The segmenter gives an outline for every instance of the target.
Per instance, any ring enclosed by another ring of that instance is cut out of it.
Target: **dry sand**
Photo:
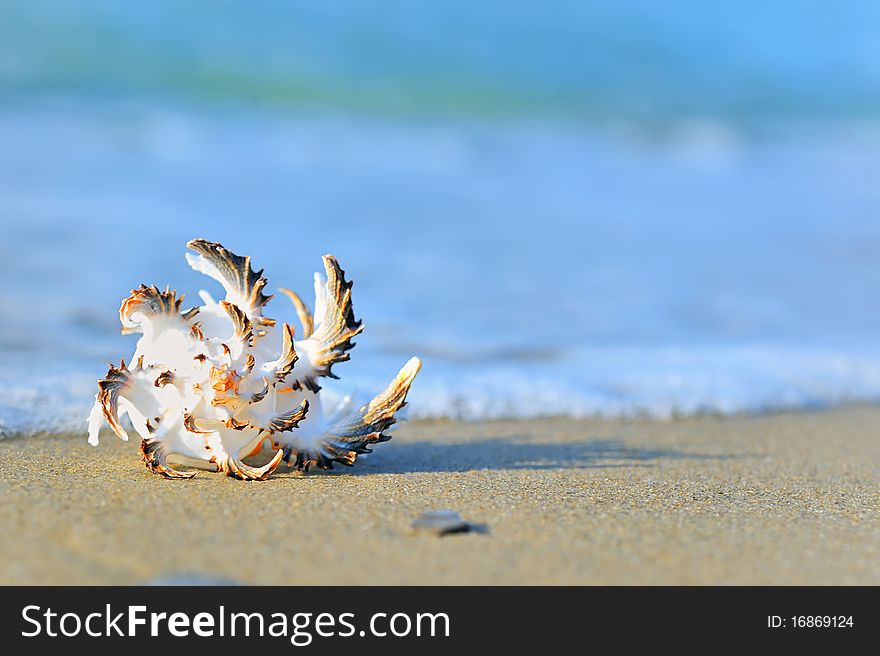
[[[219,576],[245,583],[274,584],[880,584],[880,408],[858,407],[832,411],[747,418],[698,418],[668,422],[559,420],[485,423],[417,422],[403,426],[392,441],[352,469],[302,475],[283,470],[267,481],[246,483],[203,472],[191,481],[168,481],[149,474],[139,461],[136,447],[106,435],[97,450],[86,445],[85,436],[41,436],[0,440],[0,584],[135,584],[162,577]],[[413,534],[409,525],[423,510],[452,508],[486,530],[443,537]]]

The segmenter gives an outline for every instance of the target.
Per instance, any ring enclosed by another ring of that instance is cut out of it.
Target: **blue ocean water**
[[[118,334],[118,303],[138,283],[170,284],[194,300],[199,288],[217,289],[183,262],[184,243],[195,236],[220,241],[266,270],[270,288],[286,285],[309,297],[311,275],[326,252],[336,255],[354,282],[355,311],[367,325],[334,390],[373,393],[414,353],[426,362],[410,396],[412,417],[658,416],[765,411],[880,399],[880,186],[880,20],[874,3],[718,3],[709,16],[702,3],[567,2],[389,3],[84,3],[75,10],[60,3],[5,3],[0,12],[0,274],[0,433],[81,428],[104,363],[132,353],[133,339]],[[279,296],[269,316],[290,321],[294,313]]]

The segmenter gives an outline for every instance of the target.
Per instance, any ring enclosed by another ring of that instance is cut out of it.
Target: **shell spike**
[[[284,380],[293,370],[298,358],[295,348],[294,341],[294,328],[285,322],[282,327],[282,340],[281,355],[277,361],[273,363],[275,370],[275,376],[278,381]]]
[[[119,316],[123,334],[140,333],[146,333],[149,326],[158,321],[177,318],[186,323],[196,314],[191,310],[184,314],[180,314],[180,309],[182,298],[177,296],[176,291],[172,291],[167,285],[163,292],[156,285],[148,286],[142,284],[137,288],[132,290],[129,296],[122,301],[119,311]]]
[[[142,439],[140,448],[143,460],[148,470],[169,479],[189,479],[195,476],[195,472],[180,472],[167,464],[167,453],[163,444],[157,440]]]
[[[305,418],[309,410],[310,405],[308,399],[304,399],[299,406],[287,412],[274,417],[270,420],[265,428],[272,432],[279,432],[290,431],[298,427],[299,423]]]
[[[312,312],[302,300],[300,296],[295,293],[290,289],[279,287],[278,290],[289,298],[293,304],[303,330],[303,339],[310,337],[314,329],[314,318]]]
[[[119,403],[120,393],[130,384],[130,374],[123,359],[118,367],[111,365],[105,378],[98,381],[99,391],[96,398],[101,406],[104,417],[116,435],[124,441],[128,441],[128,434],[122,426],[119,417]]]
[[[302,469],[311,462],[315,462],[318,467],[324,469],[332,468],[334,462],[346,465],[353,465],[359,455],[371,452],[370,445],[387,441],[392,438],[384,432],[391,430],[397,421],[396,414],[406,403],[406,397],[411,385],[421,368],[421,360],[414,356],[404,366],[384,391],[357,411],[349,414],[332,423],[316,443],[310,448],[300,449],[297,456],[295,467]]]
[[[332,365],[351,359],[348,353],[354,346],[352,339],[364,330],[363,322],[355,318],[351,297],[352,282],[346,280],[344,272],[333,255],[324,255],[323,260],[326,278],[316,274],[315,281],[316,307],[313,332],[308,338],[299,343],[311,362],[311,370],[297,381],[313,392],[318,392],[320,387],[315,379],[321,376],[335,378]]]
[[[227,474],[228,476],[242,480],[265,480],[278,466],[283,456],[283,452],[279,450],[267,464],[261,467],[252,467],[247,465],[243,462],[238,457],[228,456],[219,464],[219,470]]]
[[[272,298],[262,293],[268,281],[262,274],[262,270],[255,272],[250,263],[250,257],[236,255],[218,243],[200,239],[194,239],[187,243],[187,247],[194,251],[197,255],[186,254],[187,261],[193,269],[206,275],[221,283],[227,295],[226,300],[240,306],[253,323],[262,323],[262,307]]]
[[[221,301],[220,304],[227,313],[233,324],[235,336],[247,346],[252,345],[254,333],[253,332],[253,324],[244,311],[236,305],[227,301]]]

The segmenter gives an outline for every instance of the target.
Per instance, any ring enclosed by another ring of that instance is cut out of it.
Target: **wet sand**
[[[880,407],[856,407],[837,410],[757,417],[697,418],[666,422],[553,420],[485,423],[415,422],[401,427],[392,440],[354,468],[302,475],[282,470],[266,482],[242,482],[206,472],[189,481],[168,481],[148,473],[139,460],[137,446],[104,434],[100,448],[87,446],[84,435],[48,435],[0,440],[0,584],[136,584],[158,579],[222,578],[242,583],[274,584],[880,584]],[[482,530],[443,537],[413,533],[409,525],[421,512],[436,509],[456,510]]]

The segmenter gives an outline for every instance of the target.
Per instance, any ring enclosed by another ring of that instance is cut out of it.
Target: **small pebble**
[[[471,526],[468,522],[464,520],[458,512],[449,510],[440,510],[436,511],[428,511],[419,516],[412,524],[412,528],[419,532],[443,535],[467,532],[471,530]]]

